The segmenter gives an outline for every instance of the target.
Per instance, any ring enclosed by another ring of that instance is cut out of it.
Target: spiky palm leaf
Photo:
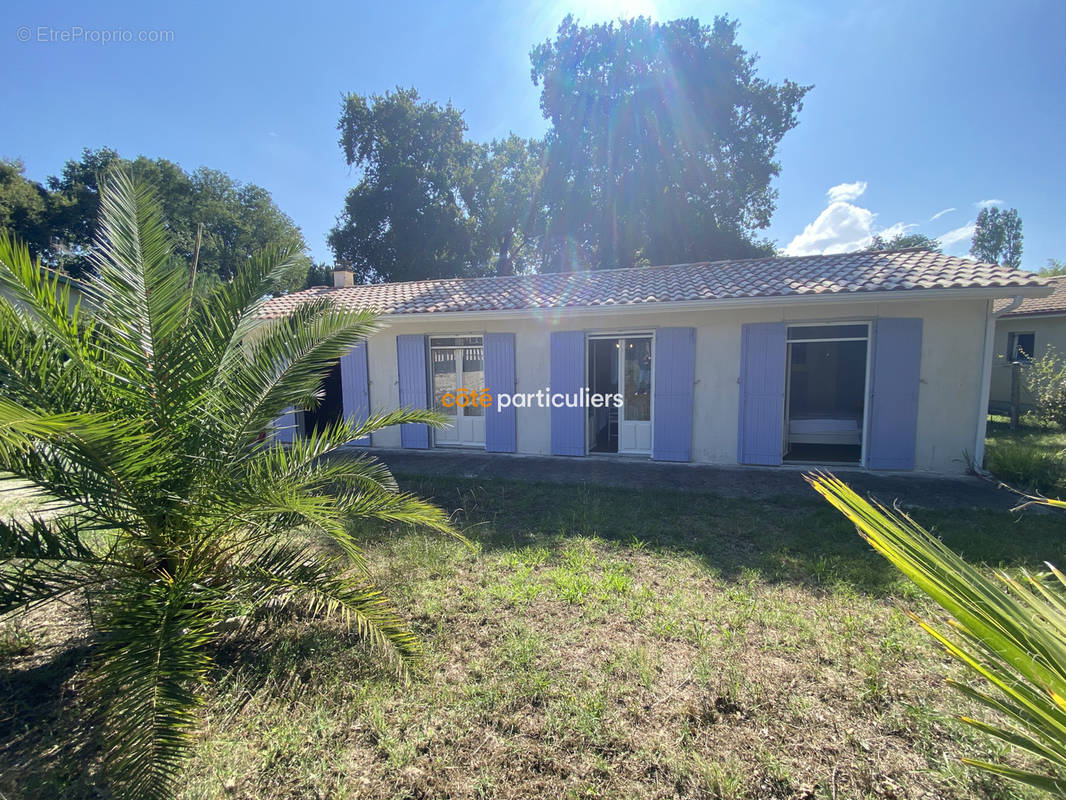
[[[961,716],[962,722],[1036,756],[1048,770],[1040,772],[965,758],[965,763],[1060,796],[1066,795],[1066,576],[1050,565],[1047,577],[1024,574],[1020,580],[999,571],[994,581],[968,563],[906,515],[866,501],[836,477],[821,472],[806,476],[812,487],[855,524],[862,537],[952,617],[946,629],[918,619],[918,623],[954,657],[991,686],[988,692],[951,679],[947,682],[965,695],[1002,716],[1006,723],[991,723]],[[1048,501],[1048,505],[1066,506],[1062,501]]]
[[[48,494],[59,508],[38,516],[0,520],[0,615],[79,590],[90,591],[103,641],[92,668],[112,734],[111,764],[119,792],[136,797],[166,797],[186,749],[201,689],[210,674],[212,647],[228,614],[287,606],[346,623],[401,670],[418,658],[418,642],[392,604],[370,584],[365,557],[349,525],[353,517],[416,525],[457,536],[444,512],[399,490],[386,468],[369,456],[326,459],[338,447],[388,425],[443,422],[431,412],[403,410],[374,415],[364,422],[340,421],[286,447],[275,440],[274,421],[291,408],[312,405],[335,362],[376,329],[372,314],[343,311],[326,302],[307,303],[288,319],[268,320],[258,313],[273,287],[299,262],[293,245],[280,245],[240,268],[233,281],[199,297],[188,274],[173,268],[165,227],[149,190],[118,171],[104,181],[100,231],[93,255],[96,276],[84,284],[81,304],[10,238],[0,237],[0,469]],[[314,531],[335,545],[329,550],[292,544],[296,529]]]

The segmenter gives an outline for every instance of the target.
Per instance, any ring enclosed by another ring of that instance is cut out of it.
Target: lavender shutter
[[[584,357],[585,337],[582,331],[552,332],[550,343],[550,389],[553,396],[558,393],[573,395],[579,393],[584,384],[585,361]],[[552,407],[550,412],[551,428],[551,451],[553,455],[574,456],[585,456],[584,424],[585,420],[585,410],[579,406],[569,407]]]
[[[871,370],[871,389],[866,461],[868,469],[913,470],[915,457],[922,339],[922,318],[882,318],[875,321]]]
[[[369,417],[370,411],[367,342],[363,340],[340,359],[343,409],[345,417],[355,424],[361,424]],[[353,444],[367,446],[371,444],[370,435],[353,440]]]
[[[515,336],[511,333],[486,333],[483,338],[485,366],[485,384],[494,398],[501,393],[513,393],[516,385],[515,370]],[[501,452],[512,453],[516,451],[516,413],[514,407],[501,408],[497,402],[492,407],[485,410],[485,449],[489,452]]]
[[[397,335],[397,344],[399,389],[399,406],[414,409],[427,409],[427,383],[425,341],[424,336],[417,335]],[[401,426],[401,443],[404,448],[429,449],[429,427],[423,424],[406,424]]]
[[[653,440],[653,460],[686,462],[691,460],[695,369],[695,329],[683,327],[659,328],[656,333]]]
[[[778,465],[782,462],[786,359],[786,327],[784,323],[752,323],[742,325],[740,380],[740,403],[738,427],[738,461],[743,464]]]

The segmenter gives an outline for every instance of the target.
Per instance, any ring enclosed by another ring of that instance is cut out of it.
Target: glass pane
[[[456,343],[455,337],[434,337],[430,339],[430,347],[454,347]]]
[[[624,360],[624,403],[625,421],[650,421],[651,387],[651,340],[647,338],[623,340],[625,349]]]
[[[804,342],[790,344],[789,407],[790,426],[796,433],[796,420],[809,420],[818,427],[802,426],[806,433],[827,429],[831,430],[843,421],[853,422],[851,429],[859,430],[863,417],[866,377],[867,341],[848,341],[844,342]]]
[[[481,347],[483,343],[481,336],[475,336],[473,337],[464,337],[459,340],[459,344],[463,346],[477,347]]]
[[[1027,363],[1031,361],[1033,357],[1035,349],[1035,333],[1017,333],[1015,341],[1015,351],[1014,356],[1015,360],[1023,363]]]
[[[442,349],[440,350],[431,350],[432,376],[434,404],[434,410],[452,416],[456,414],[456,407],[454,403],[454,396],[457,389],[457,377],[455,357],[455,351],[451,349]],[[452,395],[450,407],[443,404],[442,400],[444,395],[449,393]]]
[[[463,372],[462,380],[463,388],[477,395],[485,388],[484,377],[483,350],[481,346],[462,348]],[[485,410],[479,405],[468,404],[463,410],[465,416],[483,416]]]
[[[788,340],[807,340],[853,338],[866,338],[868,334],[867,324],[852,324],[850,325],[832,325],[798,326],[788,328]]]

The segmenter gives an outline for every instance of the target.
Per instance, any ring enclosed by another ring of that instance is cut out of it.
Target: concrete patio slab
[[[667,463],[627,457],[596,457],[574,458],[492,454],[475,451],[437,449],[422,451],[398,450],[370,450],[400,476],[437,476],[473,479],[500,479],[617,486],[640,490],[663,489],[712,493],[728,497],[763,499],[792,496],[812,499],[816,497],[803,478],[804,473],[815,465],[770,468]],[[911,473],[873,473],[859,469],[835,466],[823,468],[835,473],[858,491],[887,504],[897,501],[905,508],[981,508],[1008,511],[1022,499],[992,481],[973,476],[949,478]]]

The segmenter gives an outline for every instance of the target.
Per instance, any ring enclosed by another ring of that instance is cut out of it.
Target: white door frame
[[[868,426],[870,409],[871,371],[873,357],[874,331],[874,321],[869,318],[856,319],[786,322],[786,391],[783,428],[783,448],[787,447],[789,432],[789,407],[791,388],[791,345],[793,341],[788,338],[788,328],[860,325],[866,326],[867,333],[865,337],[833,337],[804,340],[796,340],[802,343],[815,342],[866,341],[867,345],[865,364],[865,372],[863,402],[864,403],[862,429],[860,440],[860,466],[866,467],[867,453]]]
[[[586,333],[584,347],[584,384],[590,391],[589,378],[589,342],[593,340],[618,339],[620,345],[626,339],[650,339],[651,371],[649,389],[649,419],[646,424],[650,427],[649,446],[648,450],[622,450],[621,445],[621,427],[624,423],[624,405],[619,411],[619,446],[618,455],[633,455],[650,456],[654,449],[654,394],[656,363],[655,352],[655,329],[639,329],[635,330],[599,331]],[[624,347],[618,347],[618,392],[625,395],[624,358]],[[584,412],[585,430],[584,436],[586,455],[589,454],[588,414]],[[613,455],[609,453],[601,455]]]
[[[451,338],[457,340],[465,338],[479,338],[481,342],[484,369],[484,333],[467,332],[461,333],[430,334],[426,336],[427,360],[427,372],[428,405],[432,410],[435,396],[435,387],[433,383],[433,350],[451,350],[454,355],[456,392],[463,387],[463,350],[474,345],[460,345],[436,346],[432,344],[433,339]],[[484,418],[486,410],[482,409],[479,425],[472,421],[467,425],[462,424],[464,420],[476,418],[466,416],[462,407],[456,406],[454,426],[457,439],[440,441],[438,437],[439,431],[433,429],[433,447],[444,447],[485,448]],[[468,434],[472,429],[477,435],[464,437],[464,428]]]

